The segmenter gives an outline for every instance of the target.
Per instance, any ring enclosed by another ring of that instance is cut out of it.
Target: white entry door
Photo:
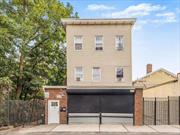
[[[59,100],[48,100],[48,124],[55,123],[59,123],[60,118],[59,113],[60,115],[59,110]]]

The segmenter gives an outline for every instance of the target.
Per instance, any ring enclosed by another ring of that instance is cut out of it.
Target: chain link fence
[[[27,101],[19,100],[4,100],[0,102],[0,126],[11,125],[17,126],[20,125],[40,124],[44,124],[45,122],[45,104],[44,100],[34,99],[32,100]]]

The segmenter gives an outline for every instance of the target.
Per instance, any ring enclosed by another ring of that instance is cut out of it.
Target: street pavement
[[[30,127],[21,128],[17,128],[9,130],[4,131],[0,131],[0,135],[180,135],[180,125],[159,125],[155,126],[153,125],[145,126],[141,126],[121,125],[108,125],[104,124],[104,125],[84,124],[74,125],[76,124],[68,125],[58,125],[52,124],[50,125],[42,125]]]

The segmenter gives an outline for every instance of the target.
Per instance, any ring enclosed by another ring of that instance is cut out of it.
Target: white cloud
[[[94,11],[101,10],[109,10],[116,9],[114,7],[101,4],[90,4],[92,5],[88,5],[87,9],[90,10]]]
[[[147,3],[141,3],[141,4],[129,6],[129,7],[121,11],[111,12],[113,13],[107,14],[103,14],[103,16],[112,17],[112,18],[127,17],[141,17],[145,16],[150,15],[150,13],[154,11],[158,11],[166,9],[166,7],[164,6],[159,5],[155,5]]]
[[[176,8],[176,12],[179,13],[180,13],[180,8]]]
[[[164,23],[170,23],[178,21],[176,20],[176,16],[174,12],[166,12],[164,13],[160,13],[156,14],[157,17],[161,17]]]
[[[144,25],[152,23],[153,24],[158,24],[154,26],[158,26],[162,24],[170,23],[174,23],[179,21],[177,17],[178,17],[179,11],[180,9],[178,8],[175,9],[175,12],[169,11],[170,12],[165,11],[166,7],[167,6],[154,4],[148,3],[143,3],[136,5],[132,5],[124,9],[125,10],[110,12],[106,13],[102,13],[102,17],[115,18],[122,18],[133,17],[137,18],[137,22],[135,23],[134,30],[140,30]]]
[[[144,25],[148,23],[148,20],[141,20],[137,21],[133,27],[134,30],[140,30]]]

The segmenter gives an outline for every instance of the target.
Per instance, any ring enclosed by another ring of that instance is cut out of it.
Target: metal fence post
[[[102,124],[102,115],[100,111],[99,118],[99,124]]]
[[[169,95],[168,98],[168,125],[170,125],[170,104]]]
[[[180,124],[180,95],[179,97],[179,126]]]
[[[143,126],[144,124],[144,96],[143,99],[143,107],[142,111],[143,119]]]
[[[69,113],[67,111],[67,124],[69,124]]]
[[[154,107],[154,125],[156,125],[156,98],[155,96]]]
[[[101,110],[102,112],[101,105],[101,97],[99,95],[99,125],[102,124],[102,115],[101,112],[102,114]]]
[[[9,93],[9,88],[8,90],[8,127],[10,124],[10,104],[9,106],[10,102]]]

